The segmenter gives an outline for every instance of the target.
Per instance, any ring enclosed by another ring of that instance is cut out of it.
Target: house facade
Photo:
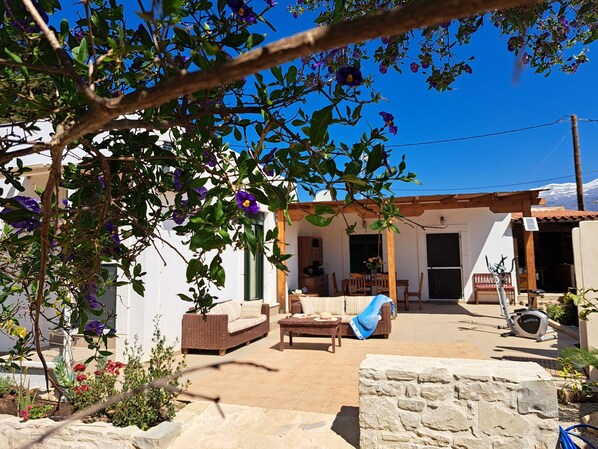
[[[324,276],[328,288],[315,293],[329,293],[334,289],[331,280],[333,272],[338,284],[353,272],[366,272],[364,261],[371,257],[380,257],[383,261],[382,272],[388,272],[390,278],[396,273],[396,279],[407,280],[411,291],[418,289],[420,274],[423,273],[422,299],[426,301],[453,302],[472,300],[473,294],[473,273],[487,273],[486,256],[491,263],[497,263],[504,255],[508,265],[516,257],[511,224],[511,214],[517,212],[531,217],[531,205],[543,204],[538,191],[522,191],[451,195],[438,195],[395,198],[395,205],[399,207],[404,218],[396,223],[400,233],[372,231],[369,226],[376,218],[376,213],[345,206],[345,202],[324,202],[330,207],[344,209],[345,220],[338,218],[328,227],[316,227],[304,219],[313,212],[316,203],[299,203],[292,205],[290,210],[291,224],[286,224],[279,218],[279,228],[284,227],[283,232],[287,253],[301,254],[306,240],[301,237],[310,237],[322,247],[321,272],[315,276]],[[305,272],[310,270],[301,264],[299,256],[288,260],[289,276],[279,276],[278,299],[281,309],[288,307],[287,290],[313,286]],[[534,266],[533,232],[524,231],[522,238],[524,242],[523,256],[527,266]],[[347,235],[345,227],[356,223],[354,234]],[[400,289],[389,294],[396,300],[402,293]]]

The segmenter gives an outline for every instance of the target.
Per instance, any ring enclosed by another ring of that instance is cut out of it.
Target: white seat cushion
[[[224,314],[228,315],[229,321],[230,322],[234,321],[240,318],[241,312],[241,306],[240,302],[233,300],[228,301],[219,303],[220,306]]]
[[[259,318],[262,314],[261,310],[262,308],[262,301],[259,301],[244,301],[241,306],[241,311],[240,318]]]
[[[323,312],[328,312],[334,315],[342,315],[345,311],[345,304],[344,297],[315,297],[311,298],[313,307],[316,314]]]
[[[374,297],[372,296],[345,296],[345,313],[349,315],[357,315],[361,313],[371,302]]]
[[[303,313],[309,315],[315,315],[315,310],[312,302],[312,298],[310,297],[301,297],[299,298],[302,310]]]
[[[267,320],[266,319],[266,315],[261,315],[257,318],[240,318],[231,322],[229,320],[228,327],[228,332],[232,334],[243,330],[252,327],[256,326]]]

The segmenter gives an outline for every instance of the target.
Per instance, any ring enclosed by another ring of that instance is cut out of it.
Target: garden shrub
[[[578,325],[577,307],[572,303],[568,303],[564,304],[559,302],[557,303],[551,303],[546,306],[546,312],[548,317],[553,320],[561,324],[568,325]]]
[[[10,378],[5,376],[0,376],[0,398],[5,396],[16,391],[17,386],[15,382]]]
[[[88,374],[86,365],[78,364],[73,367],[75,378],[73,385],[67,388],[66,395],[78,411],[84,409],[118,394],[117,383],[122,371],[122,393],[139,388],[153,381],[170,376],[174,376],[167,384],[169,388],[159,387],[147,388],[87,418],[92,421],[107,420],[117,427],[125,427],[133,424],[141,429],[146,430],[164,421],[172,421],[176,412],[175,405],[178,394],[187,387],[187,382],[181,382],[180,374],[186,365],[185,358],[177,363],[174,354],[174,347],[166,344],[166,339],[160,331],[158,321],[156,318],[149,361],[146,366],[142,361],[142,350],[136,339],[130,347],[127,343],[124,355],[125,363],[102,359],[98,363],[97,369],[92,374]]]

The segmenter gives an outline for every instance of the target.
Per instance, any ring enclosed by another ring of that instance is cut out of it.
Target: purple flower
[[[379,70],[381,74],[386,74],[388,70],[388,66],[383,63],[381,63],[379,67]]]
[[[381,40],[383,44],[387,45],[390,41],[390,36],[384,36],[380,38],[382,39]]]
[[[184,223],[188,216],[188,214],[184,211],[180,209],[175,209],[172,213],[172,219],[175,223],[180,225]]]
[[[325,64],[327,63],[342,50],[342,48],[338,48],[331,51],[327,54],[318,62],[313,64],[312,67],[314,70],[320,66]]]
[[[271,7],[273,7],[278,3],[273,0],[266,0],[266,4]]]
[[[353,86],[357,86],[363,83],[363,78],[361,73],[359,69],[355,67],[351,66],[346,66],[339,69],[336,73],[336,79],[338,83],[342,85]]]
[[[116,245],[120,244],[121,242],[119,236],[118,229],[112,222],[108,221],[105,226],[107,231],[108,231],[110,237]]]
[[[423,69],[428,69],[431,63],[431,57],[429,54],[425,54],[423,58],[421,60],[421,65]]]
[[[85,331],[88,332],[92,333],[99,336],[103,333],[105,326],[104,324],[97,320],[93,320],[88,323],[85,327]]]
[[[193,189],[198,196],[200,200],[204,200],[206,197],[208,192],[207,188],[203,187],[193,188]]]
[[[17,211],[21,211],[24,209],[32,214],[28,217],[19,221],[10,222],[4,218],[10,226],[16,229],[24,230],[30,232],[39,227],[41,224],[38,216],[41,214],[41,208],[39,202],[33,198],[19,195],[12,198],[15,201],[20,205],[20,209],[13,206],[6,206],[0,213],[0,215],[7,215]]]
[[[202,155],[205,163],[210,167],[215,167],[217,160],[216,162],[216,157],[213,152],[206,150],[204,150]]]
[[[232,9],[234,13],[240,17],[242,21],[252,24],[257,22],[257,17],[252,8],[247,5],[243,0],[226,0],[227,5]]]
[[[96,309],[99,305],[99,304],[95,295],[93,294],[89,294],[85,296],[87,297],[86,298],[89,303],[90,308],[92,309]]]
[[[259,206],[254,196],[250,193],[245,191],[239,190],[236,194],[236,200],[239,208],[243,210],[247,215],[255,215],[259,213]]]
[[[104,189],[106,187],[105,182],[103,175],[99,175],[97,178],[99,182],[102,189]]]
[[[521,60],[523,64],[528,65],[530,61],[530,55],[528,53],[524,53],[522,56]]]
[[[173,175],[174,181],[173,179],[174,186],[177,191],[180,191],[182,188],[183,187],[181,182],[180,179],[183,173],[180,169],[177,168],[174,172]]]
[[[464,71],[469,74],[472,74],[472,68],[467,64],[465,64],[463,68]]]
[[[415,62],[411,62],[410,67],[410,69],[413,73],[417,73],[419,69],[419,65]]]
[[[384,122],[385,122],[385,126],[388,126],[389,131],[391,134],[396,135],[398,130],[398,127],[394,125],[394,116],[391,114],[383,111],[378,114],[382,117]]]

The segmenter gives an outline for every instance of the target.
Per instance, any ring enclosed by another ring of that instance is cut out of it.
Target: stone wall
[[[359,375],[360,410],[360,448],[430,449],[438,447],[454,449],[556,449],[558,435],[558,415],[557,392],[552,377],[536,363],[492,360],[446,359],[439,358],[367,355],[360,368]]]

